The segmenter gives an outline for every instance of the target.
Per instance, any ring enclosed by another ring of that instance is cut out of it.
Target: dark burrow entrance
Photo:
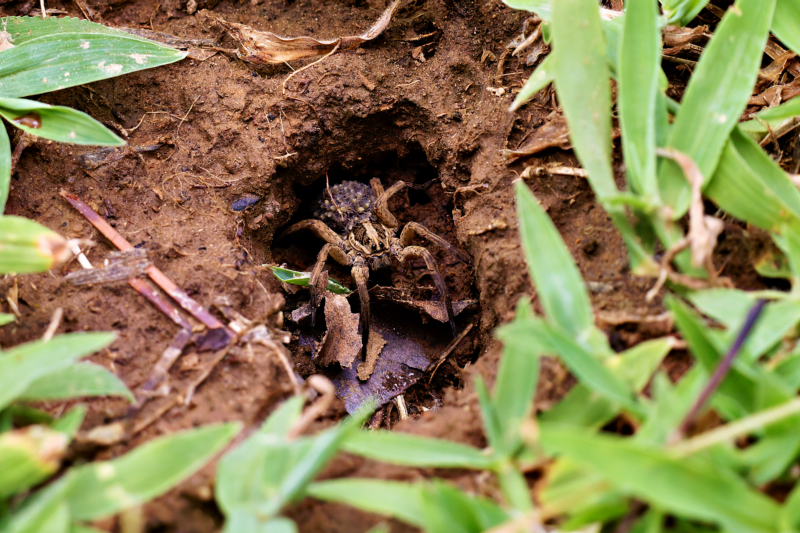
[[[341,323],[330,323],[327,298],[318,308],[314,327],[309,316],[310,290],[285,285],[287,327],[293,333],[290,348],[299,371],[303,376],[321,372],[333,380],[348,409],[352,410],[369,396],[375,396],[384,402],[402,392],[410,415],[442,406],[443,388],[462,385],[459,369],[473,361],[479,353],[478,328],[472,328],[479,309],[471,261],[464,261],[451,252],[421,237],[415,237],[413,245],[426,247],[435,258],[453,304],[459,341],[455,343],[449,324],[436,319],[438,308],[445,310],[435,282],[423,259],[411,259],[401,264],[395,259],[390,267],[380,270],[371,270],[368,285],[370,297],[370,332],[378,332],[384,343],[374,371],[367,380],[358,368],[366,354],[362,352],[349,369],[326,354],[326,336],[336,335],[333,329],[342,327]],[[307,186],[294,186],[298,207],[287,224],[278,229],[271,248],[272,263],[297,271],[310,272],[325,242],[306,229],[279,239],[283,230],[299,221],[318,218],[317,208],[329,189],[349,180],[368,185],[371,179],[378,178],[387,190],[399,180],[412,185],[394,195],[387,205],[399,223],[396,236],[408,222],[418,222],[459,249],[452,214],[452,196],[442,188],[435,170],[418,144],[401,155],[392,150],[359,161],[331,165],[326,173]],[[326,267],[329,277],[355,291],[347,297],[350,313],[360,313],[360,303],[350,269],[329,258]],[[390,426],[399,418],[398,410],[389,408],[377,414],[372,424]]]

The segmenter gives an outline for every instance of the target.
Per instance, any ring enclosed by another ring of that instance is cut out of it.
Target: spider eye
[[[376,244],[372,244],[372,246],[371,246],[373,251],[376,251],[377,247]]]

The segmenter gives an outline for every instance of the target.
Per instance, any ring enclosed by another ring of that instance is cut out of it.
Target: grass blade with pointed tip
[[[607,482],[630,494],[670,512],[690,518],[716,522],[726,531],[767,533],[777,531],[779,506],[766,496],[751,488],[731,473],[722,471],[707,461],[701,461],[694,458],[675,458],[660,449],[642,445],[629,438],[595,435],[583,429],[553,424],[541,424],[540,429],[541,443],[550,454],[563,455],[603,475]]]
[[[596,0],[559,0],[553,4],[552,28],[553,38],[553,70],[557,94],[569,126],[569,135],[576,154],[582,165],[587,171],[590,184],[601,203],[618,194],[611,167],[611,98],[610,75],[604,33]]]
[[[20,45],[0,52],[0,95],[8,97],[19,97],[42,93],[88,83],[179,61],[185,57],[185,53],[151,41],[141,40],[123,32],[117,34],[95,33],[65,33],[48,35],[27,41]]]
[[[116,336],[112,333],[72,333],[58,336],[47,342],[35,341],[18,346],[0,353],[0,409],[6,406],[26,390],[38,378],[66,368],[74,361],[95,352],[111,343]]]
[[[295,271],[275,266],[269,266],[274,276],[283,282],[301,286],[308,287],[311,274],[310,273]],[[334,280],[329,278],[327,285],[327,290],[336,294],[348,295],[352,292],[344,286]]]
[[[100,461],[72,469],[75,477],[66,496],[72,517],[79,520],[90,520],[111,515],[123,509],[143,503],[161,494],[202,467],[238,433],[241,427],[241,423],[226,423],[207,426],[197,429],[176,433],[150,441],[121,457],[110,461]]]
[[[553,223],[524,183],[518,182],[516,189],[516,194],[520,236],[529,270],[548,321],[554,323],[576,335],[585,334],[594,326],[593,312],[584,282],[571,256]]]
[[[711,178],[731,132],[745,108],[758,75],[776,0],[738,0],[726,13],[701,57],[687,87],[670,133],[669,146],[685,154],[696,163],[707,184]],[[681,218],[689,208],[690,188],[679,167],[670,160],[665,160],[660,168],[659,181],[664,201],[674,209],[674,218]]]
[[[11,150],[10,141],[5,127],[0,127],[0,156],[0,217],[2,214],[9,195],[11,174]]]
[[[76,363],[62,370],[42,376],[29,385],[19,397],[20,400],[66,399],[87,396],[121,396],[133,402],[134,398],[131,392],[119,378],[103,367],[92,363]]]
[[[49,105],[27,99],[7,98],[0,97],[0,115],[15,126],[35,136],[55,141],[80,145],[123,146],[125,142],[96,120],[85,113],[66,107]]]
[[[374,431],[360,431],[347,437],[342,444],[342,449],[353,454],[389,463],[427,468],[456,468],[489,469],[492,465],[492,458],[475,448],[460,443],[402,433],[376,430]]]
[[[628,179],[633,190],[655,200],[659,195],[656,173],[656,112],[661,56],[661,38],[657,23],[658,11],[657,0],[630,0],[627,6],[620,48],[620,67],[618,85],[618,103],[623,150]]]
[[[424,528],[423,486],[419,484],[410,484],[396,481],[363,479],[340,479],[313,483],[306,489],[306,495],[322,500],[344,503],[365,511],[390,516],[417,527]]]
[[[554,79],[551,66],[551,55],[548,55],[536,68],[520,91],[509,109],[509,112],[514,112],[531,99],[541,90],[548,86]]]

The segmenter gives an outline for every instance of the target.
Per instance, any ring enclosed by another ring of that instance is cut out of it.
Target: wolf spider
[[[325,263],[330,256],[342,265],[351,267],[351,274],[356,283],[361,306],[360,323],[363,346],[362,356],[366,354],[369,332],[369,298],[367,286],[370,271],[390,267],[394,257],[401,263],[409,259],[423,258],[445,305],[453,336],[457,335],[451,300],[433,255],[424,247],[410,245],[414,236],[422,237],[450,251],[463,261],[468,262],[470,257],[417,222],[409,222],[402,230],[398,239],[395,234],[399,225],[397,220],[388,208],[388,200],[405,187],[414,187],[402,181],[397,182],[385,191],[378,178],[373,178],[368,186],[359,182],[347,181],[326,189],[315,215],[316,219],[307,219],[293,225],[284,231],[280,238],[306,228],[326,243],[320,251],[310,279],[312,326],[315,322],[316,313],[324,288],[320,286]],[[328,225],[327,221],[338,229],[338,233]]]

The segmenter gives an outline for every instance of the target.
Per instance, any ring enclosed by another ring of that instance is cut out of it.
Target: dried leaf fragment
[[[358,331],[359,313],[351,313],[349,301],[343,296],[327,292],[325,299],[325,314],[327,329],[319,354],[320,364],[327,365],[337,362],[344,368],[350,368],[362,349],[362,338]]]
[[[282,37],[270,32],[262,32],[241,24],[228,22],[221,19],[217,19],[231,37],[237,41],[239,48],[237,52],[238,57],[245,61],[258,64],[276,64],[301,59],[322,56],[332,51],[338,46],[343,49],[352,49],[366,42],[374,39],[385,30],[400,4],[400,0],[394,0],[376,22],[363,34],[356,36],[348,36],[327,40],[318,40],[308,36],[294,37]]]
[[[371,329],[368,343],[366,360],[358,365],[357,370],[358,379],[365,382],[373,373],[381,352],[386,344],[386,340],[377,332],[373,329]]]

